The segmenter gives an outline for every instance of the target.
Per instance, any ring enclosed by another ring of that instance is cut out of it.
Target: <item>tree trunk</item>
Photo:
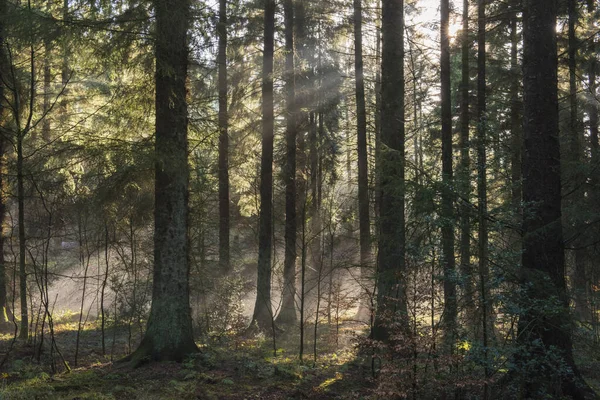
[[[362,30],[362,0],[354,0],[354,30],[355,62],[355,87],[357,122],[357,140],[358,162],[358,203],[359,225],[360,257],[360,262],[361,286],[366,284],[366,280],[368,273],[368,266],[371,257],[370,246],[369,190],[367,143],[367,124],[365,98],[365,87],[363,65]],[[368,310],[361,295],[359,310],[359,318],[366,316]]]
[[[9,321],[7,295],[7,283],[6,268],[4,256],[4,232],[3,228],[4,224],[5,207],[4,188],[5,183],[4,174],[4,160],[5,144],[4,135],[0,135],[0,329],[4,328]],[[6,106],[3,99],[5,95],[5,82],[8,82],[5,71],[6,65],[6,60],[4,48],[4,30],[3,21],[0,21],[0,123],[4,124],[6,116]],[[6,11],[6,0],[0,0],[0,15],[5,15]]]
[[[284,169],[285,193],[285,235],[284,276],[281,311],[277,318],[277,322],[283,324],[290,324],[296,322],[297,318],[295,301],[296,291],[296,263],[297,253],[296,249],[297,231],[296,186],[296,160],[297,116],[295,90],[295,65],[294,42],[294,7],[293,0],[285,0],[283,4],[284,9],[285,29],[286,64],[285,86],[286,94],[286,157]]]
[[[27,282],[26,259],[26,242],[24,214],[24,200],[25,196],[24,189],[24,165],[23,146],[24,132],[18,128],[17,135],[17,203],[18,203],[19,259],[20,305],[21,317],[19,333],[19,338],[25,340],[28,338],[29,330],[28,307],[27,302]]]
[[[382,148],[380,154],[381,160],[379,173],[381,181],[380,230],[378,262],[378,282],[377,311],[372,334],[373,339],[386,341],[390,338],[389,316],[401,319],[402,329],[408,332],[408,316],[406,300],[405,263],[406,248],[405,223],[405,164],[404,67],[404,0],[382,0],[382,37],[383,41],[382,62],[382,93],[381,134]]]
[[[598,53],[597,55],[598,46],[596,42],[596,38],[591,39],[589,54],[590,54],[588,79],[589,81],[589,93],[590,97],[588,113],[590,128],[590,133],[591,161],[593,168],[600,164],[600,149],[599,136],[599,110],[597,77],[598,63]],[[599,181],[595,174],[591,175],[593,209],[597,211],[600,205]],[[588,12],[592,15],[591,20],[593,25],[594,17],[597,13],[595,1],[588,1]],[[595,28],[592,24],[592,30]]]
[[[156,24],[156,76],[155,202],[154,259],[152,303],[146,331],[138,349],[126,359],[135,365],[147,360],[158,361],[183,361],[186,356],[198,350],[193,339],[191,312],[189,301],[188,224],[188,191],[189,177],[187,127],[188,123],[186,95],[186,86],[188,59],[187,37],[190,4],[188,0],[155,0]]]
[[[461,39],[461,76],[460,99],[460,155],[459,174],[460,194],[462,198],[460,210],[460,261],[461,279],[464,286],[463,298],[468,327],[473,329],[474,323],[473,319],[474,311],[474,293],[471,258],[471,209],[468,203],[471,199],[471,177],[470,170],[471,166],[470,151],[470,112],[469,108],[470,70],[469,53],[470,49],[469,30],[469,0],[463,0],[462,28]]]
[[[264,0],[264,43],[262,81],[262,152],[261,159],[260,208],[257,294],[252,321],[257,324],[259,329],[266,330],[272,327],[271,286],[272,224],[273,158],[274,124],[273,78],[274,37],[275,25],[275,13],[276,5],[274,0]]]
[[[375,113],[374,117],[375,139],[375,179],[374,202],[375,226],[375,232],[379,234],[380,204],[381,200],[380,189],[380,177],[378,173],[378,165],[380,158],[379,154],[381,149],[381,81],[381,14],[377,13],[376,32],[376,53],[375,57],[376,63],[375,86]],[[381,0],[377,0],[377,8],[381,10]]]
[[[511,119],[511,131],[512,147],[511,152],[512,158],[511,162],[512,200],[513,208],[517,216],[517,223],[520,224],[522,219],[522,209],[521,205],[522,199],[522,189],[521,185],[522,173],[522,149],[523,145],[522,122],[522,102],[519,96],[521,76],[518,58],[519,35],[517,27],[518,19],[518,9],[515,8],[511,14],[510,28],[511,46],[511,69],[512,73],[511,94],[511,107],[510,111]],[[520,248],[520,238],[519,241],[519,250]]]
[[[219,0],[219,22],[217,28],[219,40],[218,59],[219,113],[219,198],[219,259],[221,272],[225,274],[230,271],[230,230],[229,189],[229,147],[228,124],[228,104],[227,51],[227,0]]]
[[[523,202],[528,208],[523,221],[524,232],[521,282],[524,295],[519,322],[518,340],[522,347],[518,350],[516,365],[523,380],[523,398],[559,397],[563,395],[578,399],[585,399],[585,385],[579,375],[574,363],[572,352],[571,323],[565,278],[564,249],[561,215],[561,172],[558,115],[558,72],[556,30],[557,0],[525,0],[524,5],[524,51],[523,62],[524,84],[524,121],[525,143],[523,162]],[[557,357],[575,372],[568,375],[556,370],[560,362]],[[535,364],[526,364],[529,360],[522,354],[537,354]]]
[[[486,15],[485,8],[486,0],[478,0],[478,27],[477,96],[477,159],[478,177],[477,181],[478,203],[478,220],[479,226],[478,237],[479,241],[478,245],[480,298],[482,337],[484,352],[485,374],[486,380],[489,375],[487,359],[488,336],[490,332],[489,322],[490,316],[490,310],[488,282],[488,266],[487,261],[488,251],[487,204],[487,164],[486,141],[486,110],[487,106],[486,101]],[[484,400],[488,397],[487,383],[484,387]]]
[[[570,180],[572,181],[571,216],[569,224],[575,233],[582,227],[576,214],[580,207],[584,207],[585,193],[583,187],[584,179],[580,171],[582,160],[582,142],[583,132],[581,131],[582,125],[579,120],[578,111],[577,59],[578,42],[576,35],[576,28],[578,21],[577,1],[573,0],[568,0],[568,56],[569,78],[569,119],[570,165],[574,172]],[[585,249],[581,247],[583,241],[575,239],[573,282],[573,291],[575,302],[575,313],[580,320],[589,320],[589,307],[588,307],[586,286]]]
[[[70,54],[69,49],[68,40],[67,36],[63,33],[62,40],[62,54],[61,77],[61,82],[63,87],[63,91],[62,98],[60,102],[60,113],[61,122],[66,122],[67,116],[67,110],[68,105],[67,96],[68,92],[67,88],[70,77],[69,63],[68,63]],[[62,17],[65,22],[69,21],[69,0],[63,0],[63,7],[62,11],[63,13]]]
[[[451,81],[449,27],[449,19],[450,15],[449,0],[441,0],[441,92],[442,156],[442,198],[441,203],[442,259],[444,275],[444,314],[445,344],[448,351],[452,351],[452,346],[455,340],[457,311],[454,242],[453,178],[452,120],[451,103]]]

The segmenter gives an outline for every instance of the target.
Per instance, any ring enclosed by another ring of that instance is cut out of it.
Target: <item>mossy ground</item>
[[[370,397],[370,370],[362,363],[357,361],[352,338],[359,334],[362,326],[352,323],[344,324],[339,334],[325,325],[319,330],[317,362],[313,358],[312,326],[305,347],[304,363],[298,357],[298,335],[296,327],[279,334],[276,342],[277,354],[273,354],[273,340],[264,336],[242,337],[238,336],[224,337],[200,345],[201,352],[182,363],[150,363],[135,369],[113,362],[109,355],[102,355],[99,329],[93,323],[82,333],[79,364],[76,368],[73,363],[76,326],[67,321],[57,324],[57,341],[73,371],[66,373],[58,360],[57,365],[58,372],[53,374],[50,368],[49,349],[44,352],[39,363],[35,359],[33,345],[17,341],[0,374],[0,399],[205,399],[209,400],[226,399],[366,399]],[[122,328],[117,331],[113,357],[115,361],[126,355],[128,347],[128,331]],[[12,339],[10,335],[0,336],[0,358]],[[112,331],[108,331],[107,347],[112,348]]]
[[[300,362],[298,356],[299,334],[296,326],[277,333],[275,346],[278,352],[274,355],[272,338],[263,335],[243,336],[239,335],[221,336],[199,344],[200,352],[181,363],[150,363],[134,369],[116,362],[127,355],[129,348],[129,330],[125,327],[107,330],[106,340],[108,355],[102,355],[100,332],[96,323],[89,323],[81,335],[79,366],[74,366],[74,351],[77,326],[69,316],[65,314],[56,324],[56,340],[72,370],[69,374],[55,356],[57,372],[52,373],[49,347],[41,355],[39,363],[36,359],[33,344],[17,341],[0,373],[0,400],[9,399],[138,399],[142,400],[163,399],[249,400],[302,399],[320,400],[327,399],[377,399],[376,383],[371,378],[370,362],[357,356],[355,339],[364,333],[364,326],[353,322],[345,322],[338,329],[322,324],[318,333],[318,359],[313,359],[313,326],[307,326],[304,361]],[[600,354],[595,346],[580,344],[592,342],[579,338],[575,353],[581,371],[589,384],[596,390],[600,390]],[[13,338],[11,334],[0,335],[0,361]],[[140,337],[132,337],[133,350]]]

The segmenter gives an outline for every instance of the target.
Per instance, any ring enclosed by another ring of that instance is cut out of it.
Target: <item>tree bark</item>
[[[584,207],[585,193],[583,186],[584,178],[580,172],[582,160],[582,148],[583,126],[579,120],[578,111],[579,106],[577,96],[578,92],[577,59],[578,41],[576,35],[576,28],[578,21],[577,1],[573,0],[568,0],[568,57],[569,79],[569,118],[570,166],[574,172],[570,179],[572,183],[571,214],[569,224],[575,233],[582,227],[578,221],[579,219],[576,215],[580,207]],[[575,240],[573,282],[573,291],[575,302],[575,313],[580,320],[590,320],[586,287],[587,283],[585,261],[586,253],[581,240]]]
[[[362,27],[363,20],[362,13],[362,0],[353,0],[354,10],[355,84],[357,123],[357,142],[358,164],[358,199],[359,229],[360,255],[360,270],[362,285],[366,284],[366,280],[368,272],[367,268],[371,258],[370,245],[369,189],[368,166],[367,133],[367,124],[365,98],[365,88],[363,64]],[[359,311],[359,317],[364,316],[366,308],[364,301],[361,296]]]
[[[444,275],[444,313],[445,345],[448,351],[452,351],[452,346],[455,340],[457,311],[454,242],[453,179],[452,119],[451,104],[451,85],[449,23],[450,13],[449,0],[441,0],[441,87],[442,171],[441,225],[442,238],[442,259]]]
[[[229,146],[228,123],[228,95],[227,58],[227,0],[219,0],[219,22],[217,28],[219,40],[218,57],[219,114],[218,118],[219,122],[219,208],[219,259],[221,272],[225,274],[230,271],[230,214],[229,173]]]
[[[4,176],[4,160],[5,144],[4,135],[0,133],[0,330],[9,322],[7,295],[7,283],[6,268],[4,256],[4,232],[3,228],[4,224],[5,208],[4,187],[5,183]],[[6,111],[6,106],[4,101],[5,91],[5,84],[8,80],[6,75],[6,58],[4,48],[4,36],[5,32],[2,19],[0,22],[0,124],[5,125]],[[6,0],[0,0],[0,15],[6,15]]]
[[[598,47],[596,38],[592,38],[589,52],[590,56],[589,62],[588,83],[590,99],[588,111],[590,136],[591,158],[592,166],[600,165],[599,121],[599,103],[597,79],[598,63],[598,57],[597,53]],[[593,210],[600,210],[600,195],[598,186],[600,182],[596,176],[596,174],[592,174],[591,178]],[[594,21],[594,15],[597,15],[595,1],[588,1],[588,11],[592,16],[590,21]],[[592,24],[592,30],[595,28]]]
[[[516,365],[523,380],[522,387],[524,398],[532,398],[569,396],[575,399],[585,399],[586,387],[575,366],[572,350],[571,323],[565,277],[564,248],[561,218],[561,172],[558,115],[558,70],[556,33],[557,0],[525,0],[524,5],[524,50],[523,63],[524,85],[524,122],[525,144],[523,162],[523,201],[528,209],[522,222],[524,231],[521,281],[523,294],[518,336],[521,347],[518,351]],[[557,371],[560,360],[572,369],[573,375]],[[530,360],[522,354],[535,354],[536,363],[526,365]]]
[[[511,14],[510,28],[511,46],[511,69],[512,73],[511,94],[511,107],[510,111],[511,119],[511,136],[512,144],[511,155],[512,157],[511,162],[512,200],[514,210],[517,215],[517,223],[520,224],[522,219],[522,209],[521,205],[522,199],[522,186],[521,188],[522,170],[523,136],[522,129],[522,102],[520,98],[520,86],[521,76],[518,58],[519,35],[517,27],[519,10],[513,6],[515,8]]]
[[[404,61],[404,0],[382,0],[382,82],[381,145],[379,172],[381,181],[380,230],[378,262],[378,280],[377,311],[372,334],[373,339],[385,341],[390,339],[389,317],[401,320],[402,329],[408,332],[408,316],[406,300],[405,263],[406,252],[405,219],[405,170]]]
[[[24,340],[28,339],[29,331],[29,324],[27,298],[27,281],[26,258],[26,244],[24,202],[25,197],[24,188],[24,168],[23,141],[25,133],[21,129],[17,129],[17,161],[16,165],[17,169],[17,195],[18,211],[19,267],[19,277],[20,307],[21,317],[19,333],[19,338]],[[18,113],[20,107],[16,107]]]
[[[489,325],[491,307],[489,302],[488,275],[488,241],[487,206],[487,163],[486,140],[486,113],[487,109],[486,98],[486,12],[485,8],[486,0],[478,0],[478,34],[477,87],[477,159],[478,177],[477,181],[478,203],[478,221],[479,225],[478,236],[478,246],[480,298],[480,304],[482,335],[482,342],[484,350],[485,376],[487,380],[489,374],[487,360],[488,336],[491,331]],[[487,383],[484,387],[484,400],[488,397]]]
[[[460,157],[459,172],[460,195],[465,201],[461,201],[460,212],[460,266],[463,288],[463,301],[465,305],[467,323],[473,329],[474,301],[473,273],[471,261],[471,208],[467,201],[471,200],[471,177],[470,170],[471,166],[470,149],[470,103],[469,99],[470,79],[470,66],[469,53],[470,49],[469,30],[469,0],[463,0],[462,28],[461,39],[461,75],[460,98]]]
[[[189,301],[188,224],[188,189],[189,179],[187,130],[188,122],[186,94],[186,85],[188,60],[187,36],[189,21],[190,0],[155,0],[156,26],[155,54],[156,60],[156,83],[155,198],[154,261],[152,303],[146,331],[138,349],[126,359],[134,365],[147,361],[183,361],[186,356],[197,351],[193,337],[191,311]]]
[[[257,324],[259,329],[266,330],[272,326],[271,285],[272,232],[273,162],[274,120],[273,85],[273,68],[274,46],[275,16],[276,5],[274,0],[264,0],[264,42],[262,80],[262,144],[261,167],[260,199],[259,244],[257,290],[257,294],[252,321]]]
[[[297,318],[295,301],[296,291],[296,265],[297,251],[296,247],[297,235],[296,182],[296,161],[297,115],[295,89],[295,65],[294,42],[294,0],[285,0],[283,4],[284,10],[285,30],[286,66],[285,84],[286,96],[286,157],[284,169],[285,197],[285,208],[286,212],[285,223],[285,235],[284,276],[281,311],[276,319],[279,324],[290,324],[296,322]]]

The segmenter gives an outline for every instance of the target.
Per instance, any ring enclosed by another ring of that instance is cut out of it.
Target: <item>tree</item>
[[[189,301],[188,228],[188,189],[189,179],[187,130],[188,126],[187,94],[186,85],[188,62],[187,37],[190,13],[190,0],[155,0],[156,30],[155,47],[156,69],[156,96],[155,100],[156,112],[155,163],[154,257],[152,303],[146,331],[137,350],[124,360],[136,365],[147,360],[160,361],[183,361],[186,356],[197,351],[193,336],[191,313]]]
[[[257,290],[257,295],[252,319],[259,329],[266,330],[272,325],[271,282],[272,236],[273,160],[274,122],[273,79],[275,16],[276,5],[274,0],[264,0],[264,41],[262,79],[262,142],[260,188],[259,242]]]
[[[363,62],[362,26],[363,22],[362,9],[362,0],[354,0],[354,42],[355,50],[354,54],[355,70],[355,84],[357,127],[358,173],[358,199],[360,254],[361,275],[363,283],[366,283],[367,266],[370,260],[370,229],[369,206],[369,183],[368,168],[367,145],[367,124],[365,98],[365,88]],[[361,300],[361,308],[364,307]]]
[[[286,92],[286,154],[284,170],[285,192],[285,244],[282,303],[281,310],[277,318],[278,323],[287,324],[295,322],[297,318],[296,311],[296,288],[295,284],[296,276],[296,263],[297,253],[296,249],[297,231],[296,184],[297,119],[295,87],[294,21],[294,0],[285,0],[283,4],[284,9],[285,29],[286,64],[285,78]]]
[[[523,201],[528,209],[523,220],[523,248],[521,282],[523,294],[522,308],[518,326],[518,340],[522,347],[516,357],[517,365],[523,375],[522,397],[530,398],[569,396],[575,399],[584,399],[586,391],[575,365],[572,352],[571,324],[565,275],[565,253],[561,220],[561,172],[558,117],[558,77],[557,44],[555,31],[558,0],[525,0],[523,13],[524,27],[523,65],[524,83],[524,122],[525,142],[523,162]],[[570,371],[558,368],[562,362]],[[535,355],[534,360],[527,355]]]
[[[219,258],[221,270],[224,274],[230,271],[230,215],[229,204],[230,200],[229,195],[229,146],[228,123],[228,97],[227,92],[228,88],[227,67],[227,0],[219,0],[219,20],[217,29],[219,38],[218,61],[217,59],[218,69],[219,113],[219,183]]]
[[[449,30],[449,19],[450,15],[449,0],[441,0],[441,102],[442,144],[442,195],[441,214],[442,246],[444,277],[444,307],[445,343],[449,351],[455,339],[457,309],[455,267],[454,242],[453,182],[453,157],[452,134],[451,89],[450,51]]]
[[[595,36],[590,43],[588,74],[588,84],[590,99],[588,107],[591,155],[591,162],[593,166],[599,165],[600,159],[599,124],[599,110],[597,74],[598,70],[597,39]],[[598,191],[598,180],[594,173],[590,180],[592,185],[592,198],[593,204],[592,209],[598,210],[600,197]],[[590,0],[588,3],[588,11],[591,15],[592,26],[592,30],[596,27],[593,25],[594,17],[597,13],[595,2]]]
[[[490,309],[488,283],[488,251],[487,176],[486,127],[487,123],[486,110],[487,106],[486,95],[486,0],[478,0],[478,25],[477,44],[478,48],[477,67],[477,170],[478,174],[477,181],[478,219],[479,226],[478,233],[478,251],[481,319],[484,354],[486,358],[485,373],[486,379],[488,376],[487,353],[489,329]],[[487,400],[487,386],[486,384],[484,396]]]
[[[389,331],[387,325],[389,317],[402,319],[403,326],[407,327],[408,321],[404,276],[406,264],[405,205],[405,153],[404,78],[404,0],[382,0],[382,46],[381,145],[379,170],[381,190],[379,249],[378,258],[378,278],[377,310],[372,335],[374,340],[389,340]]]
[[[576,28],[579,21],[579,12],[576,0],[568,0],[568,58],[569,80],[569,117],[568,121],[569,137],[569,148],[570,162],[573,172],[570,182],[570,201],[572,214],[569,219],[571,227],[576,231],[582,227],[575,215],[575,210],[584,204],[585,196],[584,183],[585,179],[581,171],[581,167],[583,154],[582,147],[583,134],[582,130],[583,126],[580,121],[579,115],[577,61],[579,43],[577,39]],[[579,318],[585,320],[589,320],[589,312],[587,302],[586,264],[585,262],[586,252],[581,240],[574,240],[574,262],[575,266],[573,274],[573,289],[575,300],[575,311]]]
[[[522,196],[521,182],[522,174],[522,149],[523,145],[522,122],[522,102],[519,95],[521,90],[520,80],[521,76],[518,53],[519,43],[518,22],[519,14],[518,3],[516,0],[513,5],[510,20],[510,29],[511,51],[510,55],[512,78],[510,87],[511,95],[511,103],[510,107],[511,123],[511,151],[512,155],[511,164],[512,196],[513,207],[517,215],[517,223],[520,224],[521,220],[522,206],[521,208]]]
[[[471,198],[470,167],[471,169],[470,148],[470,67],[469,6],[469,0],[463,0],[463,7],[461,41],[461,73],[460,96],[460,162],[458,168],[461,201],[460,214],[460,239],[459,243],[460,259],[460,268],[464,289],[463,299],[467,309],[467,314],[474,314],[473,299],[474,292],[471,259],[471,213],[469,201]],[[468,316],[470,325],[473,325],[472,317]]]
[[[3,194],[5,182],[4,174],[5,133],[3,129],[0,133],[0,329],[2,329],[9,319],[7,312],[8,307],[7,298],[7,279],[4,255],[4,231],[5,199]],[[6,0],[0,0],[0,126],[4,128],[6,113],[6,108],[4,100],[5,92],[5,84],[8,80],[5,68],[7,64],[6,61],[4,35],[5,37],[4,20],[4,15],[6,15]]]

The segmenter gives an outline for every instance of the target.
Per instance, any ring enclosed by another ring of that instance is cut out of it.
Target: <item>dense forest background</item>
[[[0,0],[0,398],[198,398],[202,399],[371,398],[392,399],[593,398],[600,387],[600,219],[599,65],[600,5],[596,0],[321,0]]]

